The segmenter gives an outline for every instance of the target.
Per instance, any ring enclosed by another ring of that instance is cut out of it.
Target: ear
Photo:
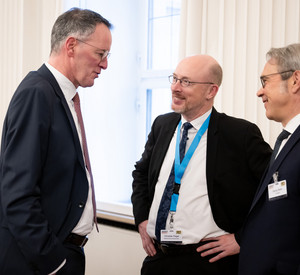
[[[295,93],[300,92],[300,70],[296,70],[293,75],[292,80],[292,92]]]
[[[72,37],[68,37],[65,42],[65,48],[68,55],[69,56],[74,56],[74,52],[75,46],[76,46],[78,42],[77,42],[76,38]]]
[[[216,95],[218,91],[219,87],[218,85],[214,84],[210,87],[210,88],[207,95],[207,99],[209,99],[209,100],[214,98]]]

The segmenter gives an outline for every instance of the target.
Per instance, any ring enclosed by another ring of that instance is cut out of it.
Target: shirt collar
[[[50,71],[53,75],[57,81],[67,101],[71,101],[75,95],[76,93],[76,88],[72,82],[65,76],[51,65],[49,63],[45,63],[46,66]]]
[[[293,134],[293,133],[297,128],[300,124],[300,114],[297,115],[289,121],[285,128],[284,129],[292,134]]]
[[[192,124],[193,128],[194,128],[198,131],[201,127],[204,122],[211,113],[212,111],[212,107],[211,109],[201,116],[197,118],[190,122]],[[182,127],[185,122],[187,122],[187,121],[181,114]]]

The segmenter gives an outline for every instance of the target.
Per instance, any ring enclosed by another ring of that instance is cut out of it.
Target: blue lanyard
[[[180,162],[179,148],[180,140],[180,131],[182,122],[180,121],[177,131],[177,138],[176,142],[175,159],[174,167],[175,179],[175,184],[180,185],[181,183],[181,179],[189,162],[193,155],[204,133],[205,133],[208,128],[209,123],[210,119],[210,114],[199,129],[193,141],[183,159],[181,163]],[[179,194],[177,192],[177,194],[173,192],[171,199],[171,203],[170,210],[172,212],[176,212]]]

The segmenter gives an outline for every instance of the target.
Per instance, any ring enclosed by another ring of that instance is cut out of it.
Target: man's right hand
[[[154,246],[154,242],[150,237],[147,232],[147,228],[148,220],[144,220],[146,221],[141,222],[138,226],[139,233],[141,237],[142,241],[143,247],[148,256],[153,256],[156,254],[156,250]]]

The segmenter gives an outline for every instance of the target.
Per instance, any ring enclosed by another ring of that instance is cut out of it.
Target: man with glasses
[[[27,274],[42,274],[83,275],[85,271],[85,259],[83,247],[87,241],[87,236],[92,230],[96,221],[95,202],[93,188],[93,179],[89,159],[77,88],[92,86],[99,74],[108,67],[108,56],[112,40],[110,29],[112,25],[99,14],[93,11],[74,8],[60,15],[53,26],[51,37],[51,52],[49,61],[36,71],[30,72],[18,87],[9,106],[3,128],[3,132],[0,165],[0,274]]]
[[[267,60],[261,76],[262,88],[257,92],[257,96],[261,98],[265,106],[267,118],[281,123],[283,130],[277,139],[269,166],[264,175],[254,199],[243,230],[241,241],[241,249],[239,275],[300,274],[300,173],[300,44],[292,44],[282,48],[271,48],[267,55]]]
[[[134,216],[142,241],[144,249],[148,255],[143,263],[142,274],[169,275],[179,274],[232,275],[237,274],[239,246],[237,242],[239,237],[239,232],[249,208],[259,181],[271,155],[271,150],[268,144],[264,142],[260,131],[257,126],[245,120],[234,118],[218,112],[213,106],[214,100],[222,81],[222,69],[215,59],[207,55],[197,55],[183,59],[170,77],[172,96],[172,108],[174,112],[157,117],[152,126],[142,157],[136,164],[133,173],[133,190],[132,199]]]

